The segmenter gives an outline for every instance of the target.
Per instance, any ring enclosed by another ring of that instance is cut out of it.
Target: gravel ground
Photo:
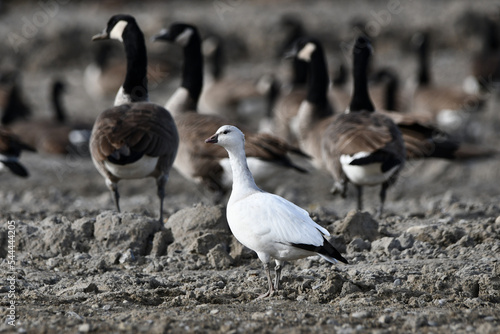
[[[156,221],[158,203],[153,179],[120,182],[122,214],[115,213],[109,192],[89,159],[26,154],[21,159],[32,175],[26,180],[0,173],[0,200],[1,316],[0,331],[25,333],[98,332],[106,333],[221,332],[334,333],[403,332],[434,333],[499,333],[500,325],[500,157],[465,162],[421,161],[408,163],[397,184],[389,191],[385,217],[375,220],[372,215],[378,201],[376,188],[365,191],[367,212],[354,212],[354,192],[349,192],[347,201],[329,195],[331,181],[328,175],[312,170],[307,176],[285,171],[262,186],[308,209],[314,219],[332,233],[332,242],[351,263],[333,266],[316,256],[288,264],[283,271],[283,289],[273,298],[254,300],[268,287],[259,259],[235,241],[228,229],[223,206],[213,204],[210,195],[173,172],[167,186],[164,223]],[[147,37],[174,20],[188,20],[246,40],[248,55],[243,57],[234,50],[235,65],[230,70],[245,75],[261,71],[281,71],[287,64],[271,59],[277,39],[271,28],[281,13],[301,13],[307,27],[329,42],[331,58],[343,56],[338,46],[353,33],[345,27],[351,17],[364,16],[375,21],[374,13],[389,9],[387,1],[318,2],[278,1],[221,1],[121,3],[115,1],[82,3],[58,1],[58,12],[14,53],[10,47],[2,51],[2,62],[13,65],[22,58],[24,91],[39,118],[48,115],[47,85],[53,75],[64,76],[71,86],[65,102],[72,116],[91,120],[112,101],[112,96],[94,101],[82,88],[82,74],[91,54],[90,36],[102,30],[111,14],[124,11],[135,14]],[[460,38],[454,20],[470,6],[467,1],[428,2],[401,1],[402,11],[381,27],[375,55],[377,65],[394,65],[405,79],[415,70],[414,60],[402,45],[412,30],[430,26],[441,33],[436,38],[441,48],[432,54],[436,81],[443,84],[458,83],[465,77],[474,42]],[[41,7],[21,1],[15,6],[6,3],[3,8],[0,34],[3,40],[23,30],[23,17],[31,20]],[[484,112],[473,119],[481,130],[477,141],[491,147],[499,147],[498,97],[492,94]],[[175,70],[151,90],[152,100],[161,104],[178,83]],[[8,222],[15,222],[15,265],[11,271],[8,262]],[[488,10],[496,6],[493,1],[474,2],[475,10]],[[151,54],[161,54],[175,50],[148,43]],[[10,301],[15,301],[15,327],[9,325]],[[17,281],[13,299],[8,278],[14,275]],[[84,43],[81,50],[70,44],[72,40]]]

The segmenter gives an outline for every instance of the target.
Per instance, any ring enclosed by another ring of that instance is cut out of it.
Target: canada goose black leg
[[[164,175],[157,179],[157,192],[160,202],[159,222],[163,222],[163,206],[165,194],[165,187],[167,179],[168,178]]]
[[[363,209],[363,200],[362,202],[363,191],[362,186],[357,185],[356,187],[357,191],[357,210],[362,211]]]
[[[281,288],[280,287],[281,272],[283,266],[281,262],[277,262],[275,268],[275,278],[274,287],[275,291],[277,291]]]
[[[260,296],[256,299],[260,299],[269,297],[273,295],[275,290],[274,287],[271,276],[270,267],[269,268],[269,263],[264,263],[264,267],[268,281],[268,291]]]
[[[380,199],[380,204],[376,214],[376,217],[379,218],[381,217],[383,212],[386,195],[387,190],[390,184],[389,182],[384,182],[381,187],[380,194],[379,193]]]
[[[114,197],[114,201],[116,208],[117,212],[121,212],[119,204],[119,197],[118,186],[116,182],[113,182],[107,179],[106,182],[106,184],[112,193],[113,199]]]

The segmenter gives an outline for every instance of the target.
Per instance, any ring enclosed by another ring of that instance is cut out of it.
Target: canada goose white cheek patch
[[[316,45],[312,43],[308,43],[298,52],[297,57],[298,58],[300,59],[308,62],[311,61],[311,57],[312,53],[316,50]]]
[[[181,46],[184,47],[188,44],[190,39],[193,34],[193,29],[189,28],[187,28],[176,38],[175,42]]]
[[[127,21],[121,20],[117,22],[113,28],[110,33],[110,37],[111,39],[115,39],[120,41],[123,42],[123,37],[122,39],[123,32],[126,27],[128,23]]]

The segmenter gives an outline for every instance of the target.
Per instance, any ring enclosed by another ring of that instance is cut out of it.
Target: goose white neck
[[[257,186],[251,173],[248,167],[247,161],[244,149],[244,147],[240,147],[236,149],[234,148],[225,148],[228,152],[232,173],[233,181],[233,186],[230,201],[231,199],[236,200],[245,197],[250,193],[257,191],[261,191]]]

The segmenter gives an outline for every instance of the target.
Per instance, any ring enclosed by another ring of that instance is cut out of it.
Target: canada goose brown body
[[[115,15],[108,21],[107,28],[100,34],[94,36],[92,40],[109,39],[116,39],[123,42],[127,58],[127,71],[124,82],[119,91],[115,100],[115,106],[102,112],[95,121],[90,142],[91,155],[96,168],[105,179],[108,187],[113,194],[117,210],[120,211],[118,190],[117,183],[122,179],[133,179],[151,177],[156,179],[160,207],[159,220],[163,220],[163,202],[165,194],[165,186],[178,149],[179,137],[175,123],[169,112],[161,106],[148,102],[147,79],[147,58],[144,37],[134,18],[128,15]]]
[[[293,168],[301,172],[306,171],[293,163],[286,154],[291,152],[304,155],[301,151],[289,145],[283,141],[271,135],[253,133],[237,122],[227,120],[226,118],[214,115],[198,114],[197,109],[197,103],[202,89],[203,75],[203,60],[201,52],[201,40],[197,28],[192,25],[181,23],[173,23],[168,30],[163,30],[153,38],[157,40],[164,40],[175,43],[183,47],[184,51],[184,61],[181,85],[166,103],[167,108],[172,111],[181,139],[178,156],[174,164],[175,168],[188,179],[204,184],[210,189],[222,194],[226,192],[231,183],[224,179],[223,175],[226,171],[221,164],[223,159],[227,159],[227,154],[223,148],[205,145],[204,139],[214,133],[220,126],[230,123],[235,124],[243,130],[247,138],[245,149],[249,157],[253,157],[276,164]]]
[[[0,165],[4,166],[10,170],[14,174],[21,177],[25,177],[29,176],[27,169],[19,162],[19,158],[23,150],[35,152],[36,150],[32,147],[28,145],[23,142],[14,134],[6,128],[0,127]]]

